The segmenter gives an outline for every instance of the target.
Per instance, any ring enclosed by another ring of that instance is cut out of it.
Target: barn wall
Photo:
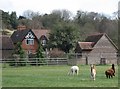
[[[87,64],[86,59],[86,57],[82,57],[78,59],[77,58],[77,63],[75,64]]]
[[[108,64],[115,63],[116,65],[117,61],[117,50],[113,45],[112,43],[111,45],[111,43],[105,35],[104,34],[101,38],[96,44],[93,49],[89,54],[88,59],[88,63],[91,64],[100,64],[101,58],[104,58],[107,65]]]
[[[2,55],[2,59],[8,59],[12,56],[12,52],[13,54],[14,50],[3,50],[1,51],[0,51]]]

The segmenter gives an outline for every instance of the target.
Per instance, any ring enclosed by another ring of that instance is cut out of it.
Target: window
[[[26,39],[26,44],[29,45],[34,45],[34,39]]]
[[[42,44],[43,46],[46,45],[46,40],[42,40]]]

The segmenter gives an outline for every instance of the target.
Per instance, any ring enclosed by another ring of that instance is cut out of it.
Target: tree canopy
[[[69,52],[69,50],[73,48],[75,41],[75,40],[77,36],[78,35],[74,33],[76,33],[77,30],[78,32],[77,28],[70,24],[66,23],[62,24],[60,24],[55,26],[51,33],[50,32],[49,42],[51,45],[51,47],[56,47],[62,50],[67,53]]]

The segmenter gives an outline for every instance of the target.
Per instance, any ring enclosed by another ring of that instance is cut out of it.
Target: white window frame
[[[34,45],[34,39],[27,38],[26,41],[26,45]]]

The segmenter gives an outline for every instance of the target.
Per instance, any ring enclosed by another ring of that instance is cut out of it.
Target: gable
[[[48,40],[49,36],[50,30],[44,29],[40,29],[36,30],[34,29],[32,30],[38,39],[40,39],[42,35],[43,36],[45,36]]]
[[[32,39],[36,37],[31,33],[33,32],[28,32],[28,34],[24,37],[27,38],[32,38]]]
[[[106,52],[110,53],[113,52],[117,52],[117,48],[116,48],[115,44],[112,43],[110,39],[111,38],[109,38],[105,35],[103,35],[95,45],[93,48],[93,49],[97,49],[96,52]]]
[[[40,38],[40,40],[48,40],[46,36],[44,35],[43,34]]]

